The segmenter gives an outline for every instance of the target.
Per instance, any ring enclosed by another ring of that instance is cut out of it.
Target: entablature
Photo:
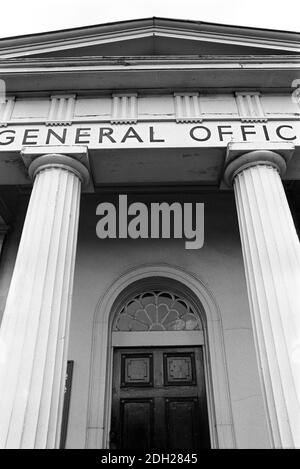
[[[153,94],[130,92],[121,92],[88,96],[72,93],[57,93],[46,96],[28,97],[7,96],[0,106],[0,126],[6,126],[10,124],[24,124],[69,125],[73,123],[96,122],[107,122],[114,125],[143,122],[156,121],[183,123],[188,122],[218,121],[265,122],[273,120],[298,120],[300,116],[300,97],[287,93],[263,93],[251,90],[240,90],[231,93],[221,92],[215,94],[198,91],[176,91],[165,94]]]

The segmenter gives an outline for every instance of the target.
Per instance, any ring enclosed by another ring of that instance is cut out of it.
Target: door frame
[[[94,318],[89,394],[86,436],[86,447],[91,449],[108,448],[109,440],[111,409],[112,383],[113,349],[112,324],[116,308],[116,301],[120,303],[125,292],[128,294],[128,290],[134,292],[135,284],[144,279],[146,284],[156,277],[162,277],[172,286],[172,280],[182,285],[182,296],[188,293],[193,294],[197,298],[198,306],[197,310],[202,313],[203,333],[202,339],[198,331],[199,339],[204,341],[203,349],[209,423],[212,448],[236,448],[226,362],[220,311],[211,293],[200,279],[180,268],[164,264],[158,265],[147,265],[130,270],[115,281],[98,302]],[[154,339],[155,332],[149,332]],[[165,343],[165,346],[173,346]]]

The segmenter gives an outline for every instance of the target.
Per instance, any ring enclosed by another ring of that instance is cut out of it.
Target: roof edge
[[[207,29],[215,29],[219,32],[235,33],[255,35],[259,32],[260,37],[274,37],[274,39],[295,40],[300,40],[300,32],[245,26],[217,23],[195,20],[160,17],[153,16],[153,17],[131,19],[97,24],[57,30],[52,30],[36,33],[14,36],[0,38],[1,47],[5,47],[5,42],[9,48],[11,41],[16,45],[16,42],[30,43],[45,39],[53,40],[54,38],[72,37],[76,32],[78,36],[85,35],[81,33],[93,34],[117,31],[124,28],[125,29],[132,27],[146,27],[165,26],[169,24],[170,28],[174,24],[188,29],[193,25],[196,29],[200,26],[204,27],[204,31]]]

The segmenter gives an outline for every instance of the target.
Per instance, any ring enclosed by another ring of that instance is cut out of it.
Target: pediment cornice
[[[85,48],[110,44],[117,42],[136,41],[149,37],[173,40],[213,43],[237,47],[256,48],[259,56],[259,51],[269,49],[272,56],[272,51],[285,53],[300,52],[300,34],[287,32],[221,25],[192,21],[186,21],[157,18],[127,21],[95,26],[16,37],[0,40],[0,57],[4,58],[15,57],[21,57],[65,51],[69,53],[73,49],[82,48],[83,54]]]

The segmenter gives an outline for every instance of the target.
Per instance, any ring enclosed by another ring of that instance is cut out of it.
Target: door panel
[[[165,385],[173,385],[177,386],[182,385],[192,385],[196,384],[195,377],[195,361],[194,352],[188,353],[163,353],[164,361],[164,371]]]
[[[199,429],[199,421],[198,408],[199,404],[197,398],[184,398],[180,399],[176,398],[166,399],[167,422],[168,426],[168,449],[191,449],[198,448],[198,439],[200,438]]]
[[[120,444],[121,448],[142,449],[148,449],[153,447],[153,399],[121,399],[121,439]]]
[[[163,347],[161,348],[138,348],[114,349],[112,410],[111,431],[111,448],[134,449],[200,449],[209,447],[209,431],[205,390],[202,347],[191,347],[173,348]]]
[[[146,386],[153,386],[153,358],[152,354],[129,354],[121,353],[121,387]]]

